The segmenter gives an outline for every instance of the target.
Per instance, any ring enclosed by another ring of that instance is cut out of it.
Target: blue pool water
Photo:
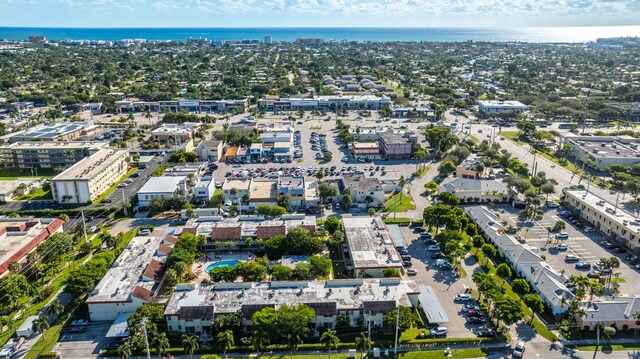
[[[230,266],[233,267],[240,263],[240,261],[238,260],[221,260],[223,261],[218,261],[213,263],[208,266],[207,265],[206,271],[207,273],[211,271],[213,268]]]

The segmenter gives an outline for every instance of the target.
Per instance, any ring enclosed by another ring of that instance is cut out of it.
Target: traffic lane
[[[463,280],[456,278],[453,271],[449,270],[440,270],[435,267],[435,260],[430,256],[435,252],[430,252],[426,250],[426,246],[418,240],[418,234],[413,232],[409,227],[400,227],[405,239],[409,240],[407,249],[412,257],[412,266],[417,272],[416,276],[411,277],[416,283],[431,286],[436,293],[449,319],[449,323],[443,323],[448,329],[449,337],[466,338],[476,337],[476,331],[486,329],[486,325],[474,325],[468,324],[466,318],[461,311],[463,303],[455,302],[455,295],[464,292],[464,285]],[[436,323],[428,324],[433,327]]]

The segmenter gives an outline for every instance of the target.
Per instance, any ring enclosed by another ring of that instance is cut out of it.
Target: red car
[[[483,317],[482,313],[480,311],[474,310],[468,310],[467,313],[468,316],[471,317]]]
[[[616,247],[612,250],[616,253],[623,254],[621,253],[626,253],[626,250],[620,247]]]

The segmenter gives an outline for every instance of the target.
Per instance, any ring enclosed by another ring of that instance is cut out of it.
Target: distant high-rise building
[[[272,42],[272,36],[270,35],[266,35],[265,37],[264,35],[264,39],[263,41],[264,45],[270,45]]]
[[[28,41],[31,43],[47,43],[47,41],[46,37],[42,36],[31,35],[33,36],[29,36]]]

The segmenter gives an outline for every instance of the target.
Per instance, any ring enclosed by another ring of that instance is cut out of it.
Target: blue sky
[[[640,0],[0,0],[0,26],[49,27],[339,27],[343,26],[368,27],[427,27],[442,26],[465,27],[565,26],[622,25],[640,25]]]

